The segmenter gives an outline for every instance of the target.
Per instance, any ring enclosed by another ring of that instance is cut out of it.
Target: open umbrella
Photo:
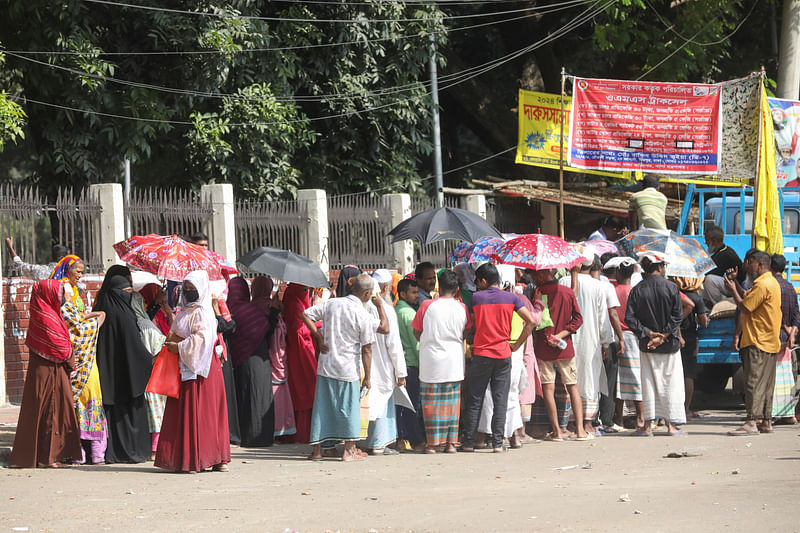
[[[492,237],[485,237],[478,239],[475,243],[461,242],[452,252],[449,259],[451,263],[467,262],[472,263],[479,263],[492,261],[497,248],[509,240],[518,237],[520,234],[510,233],[503,233],[502,238]]]
[[[612,241],[601,239],[597,239],[593,240],[589,240],[579,243],[584,249],[588,249],[597,256],[601,256],[607,253],[611,253],[619,255],[620,251],[616,244]]]
[[[559,268],[570,268],[584,261],[584,257],[570,244],[557,236],[542,234],[528,234],[510,240],[499,247],[494,255],[494,259],[503,264],[507,264],[522,268],[529,268],[535,270],[543,270]]]
[[[197,270],[207,270],[210,280],[224,279],[219,263],[208,255],[204,248],[188,242],[176,235],[165,236],[154,234],[149,234],[142,236],[133,236],[113,245],[120,259],[133,266],[156,275],[160,278],[175,281],[181,281],[191,272]]]
[[[330,285],[326,275],[319,266],[308,258],[290,251],[269,247],[257,247],[236,261],[251,270],[272,276],[286,282],[292,282],[314,288],[330,287]]]
[[[221,269],[222,274],[225,275],[232,276],[238,274],[238,270],[224,257],[216,252],[206,249],[204,253],[210,257],[218,263]]]
[[[713,261],[707,252],[697,240],[685,237],[673,231],[641,229],[627,235],[617,242],[619,246],[628,256],[636,258],[641,254],[647,252],[657,252],[665,258],[666,264],[666,275],[679,277],[698,278],[716,267]]]
[[[475,242],[482,237],[502,237],[501,233],[493,226],[477,214],[461,209],[445,207],[428,210],[417,214],[399,224],[389,232],[393,243],[410,239],[415,240],[423,244],[428,244],[441,240],[454,239],[471,242]]]

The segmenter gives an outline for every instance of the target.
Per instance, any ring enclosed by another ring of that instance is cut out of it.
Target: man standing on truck
[[[666,209],[668,201],[666,196],[659,191],[660,179],[657,175],[651,174],[646,174],[642,181],[642,190],[633,194],[630,199],[629,208],[629,216],[631,223],[631,227],[635,229],[642,227],[652,229],[666,230]]]
[[[719,226],[713,226],[704,231],[705,242],[709,253],[716,266],[716,268],[707,273],[703,284],[705,304],[710,308],[725,297],[732,297],[725,287],[725,273],[730,269],[741,271],[739,275],[739,282],[744,281],[745,273],[741,268],[742,262],[735,250],[724,244],[724,231]]]
[[[782,325],[781,300],[780,286],[771,271],[771,256],[763,251],[756,251],[750,255],[743,265],[747,272],[754,277],[753,287],[744,294],[734,279],[737,273],[735,269],[728,271],[726,278],[726,287],[733,296],[739,311],[736,333],[734,337],[734,348],[738,349],[743,366],[745,381],[745,403],[747,418],[745,424],[735,430],[727,432],[730,436],[752,435],[771,432],[772,403],[775,381],[776,357],[780,347],[780,333]]]

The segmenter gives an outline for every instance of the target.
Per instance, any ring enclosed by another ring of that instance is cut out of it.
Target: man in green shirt
[[[642,190],[633,194],[630,199],[629,212],[631,223],[631,228],[637,229],[641,227],[653,229],[667,229],[665,213],[667,205],[667,198],[663,193],[659,192],[660,178],[656,175],[652,174],[648,174],[644,176],[642,183]]]
[[[419,359],[419,344],[411,324],[416,314],[415,308],[419,297],[419,290],[415,281],[410,279],[403,279],[398,284],[398,302],[395,307],[401,340],[404,351],[407,368],[406,388],[416,412],[403,407],[397,407],[398,439],[397,449],[401,451],[423,451],[426,442],[420,402]]]

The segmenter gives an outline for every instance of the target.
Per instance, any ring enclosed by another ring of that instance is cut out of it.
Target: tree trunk
[[[796,100],[800,97],[800,0],[784,0],[783,4],[782,21],[780,37],[780,52],[778,66],[777,94],[780,98]]]

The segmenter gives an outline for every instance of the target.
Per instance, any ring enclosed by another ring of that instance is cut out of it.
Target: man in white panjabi
[[[584,406],[584,428],[588,435],[597,435],[592,423],[598,414],[600,394],[608,394],[607,379],[602,361],[607,355],[609,346],[614,340],[614,335],[609,318],[607,300],[607,292],[601,281],[593,278],[589,273],[595,258],[587,256],[579,270],[573,270],[572,275],[563,278],[558,282],[563,285],[572,287],[584,322],[573,337],[579,389]]]
[[[379,296],[387,303],[383,307],[388,324],[388,333],[378,332],[372,345],[371,386],[368,399],[369,409],[369,421],[368,434],[364,445],[369,454],[376,455],[395,455],[400,452],[387,447],[397,441],[397,428],[394,397],[395,390],[399,387],[405,386],[407,371],[404,353],[396,314],[391,302],[392,276],[386,269],[377,269],[372,276],[380,291]],[[366,305],[377,325],[380,319],[377,307],[371,302]]]

